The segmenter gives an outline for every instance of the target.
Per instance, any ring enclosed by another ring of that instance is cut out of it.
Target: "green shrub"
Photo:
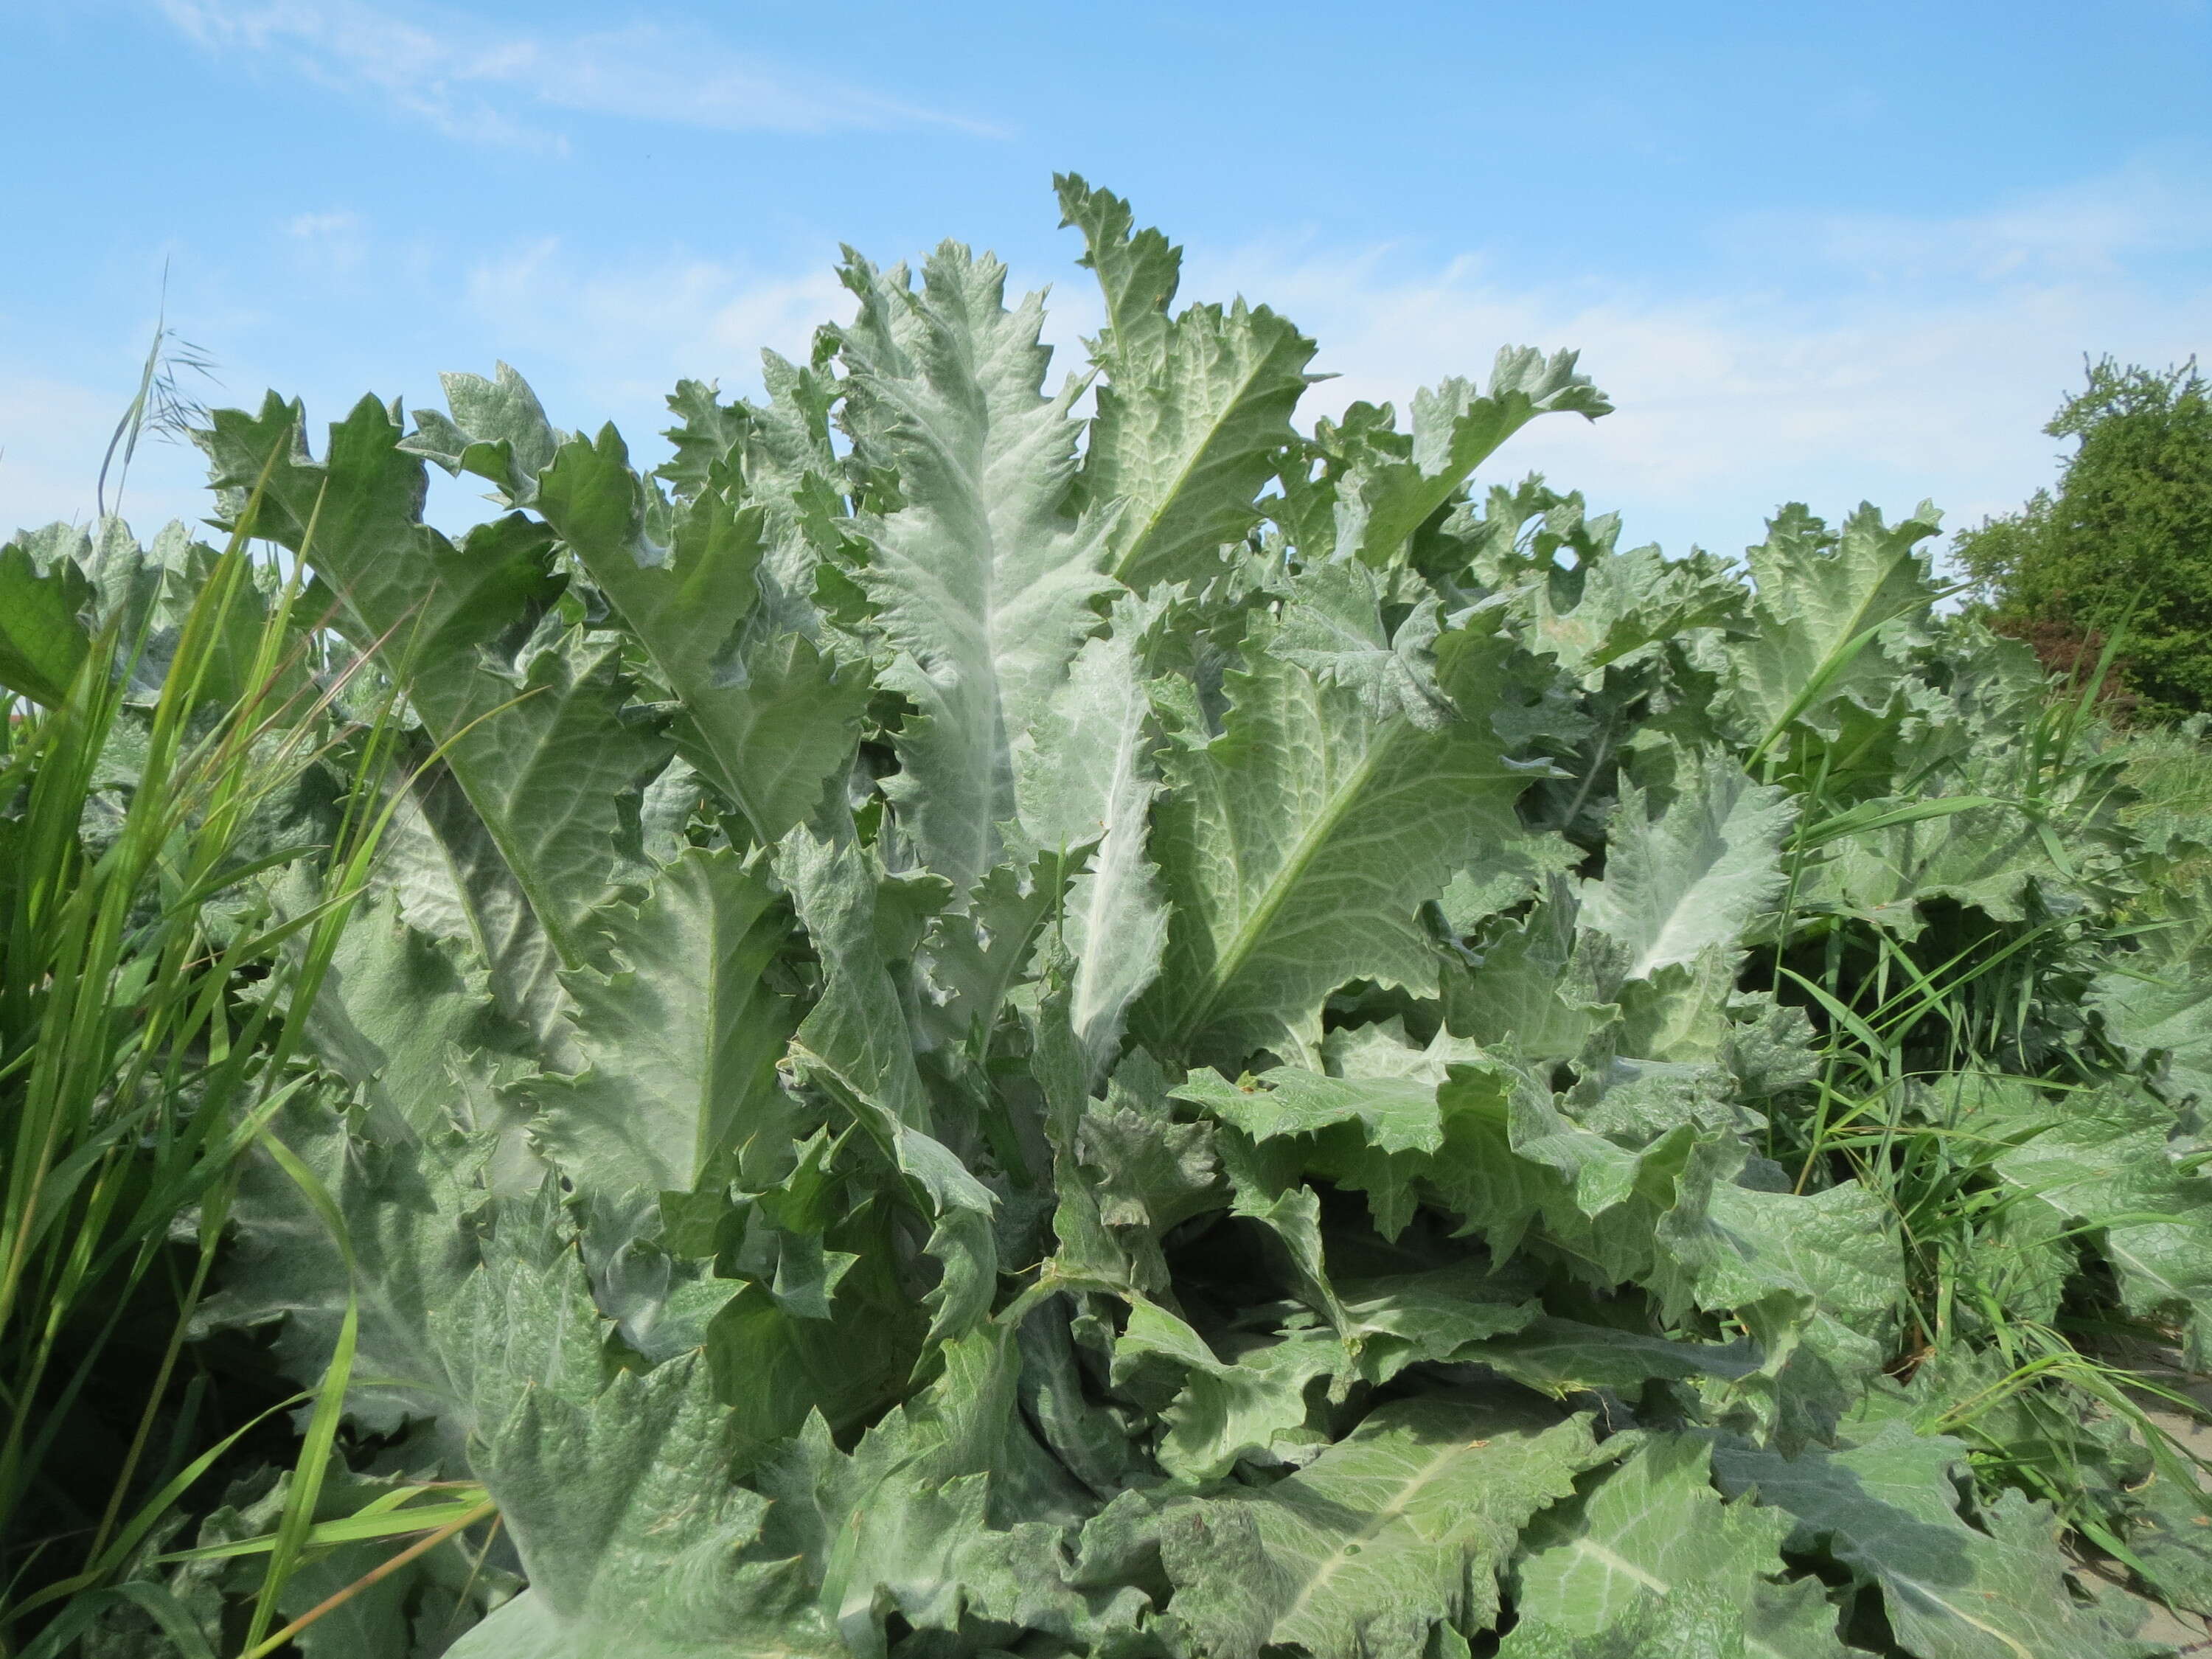
[[[2066,399],[2045,430],[2050,436],[2078,439],[2078,448],[2063,461],[2057,492],[2039,491],[2020,513],[1990,520],[1958,538],[1957,552],[2002,629],[2037,639],[2048,664],[2068,672],[2098,656],[2104,636],[2122,635],[2126,687],[2150,718],[2212,709],[2212,391],[2191,362],[2160,373],[2106,359],[2087,367],[2086,387]]]

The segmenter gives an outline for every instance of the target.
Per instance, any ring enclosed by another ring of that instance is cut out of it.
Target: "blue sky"
[[[665,390],[683,374],[749,386],[762,345],[792,352],[844,307],[831,273],[842,242],[888,264],[950,236],[997,250],[1024,285],[1054,285],[1054,341],[1071,349],[1097,313],[1048,188],[1057,168],[1112,186],[1187,246],[1185,296],[1271,302],[1322,343],[1310,416],[1486,367],[1500,343],[1574,346],[1620,410],[1601,423],[1540,422],[1491,464],[1498,478],[1534,468],[1626,514],[1628,538],[1735,550],[1785,498],[1837,514],[1865,496],[1899,514],[1929,495],[1957,526],[2013,504],[2050,476],[2056,447],[2039,429],[2090,351],[2162,364],[2212,347],[2212,13],[2201,0],[1822,5],[1129,3],[438,4],[428,0],[0,0],[9,255],[0,294],[0,527],[88,515],[100,449],[132,386],[167,272],[167,319],[217,363],[211,402],[252,402],[272,385],[330,419],[364,391],[434,403],[439,370],[515,363],[564,426],[614,421],[649,452]],[[189,451],[143,454],[125,508],[141,524],[197,509]]]

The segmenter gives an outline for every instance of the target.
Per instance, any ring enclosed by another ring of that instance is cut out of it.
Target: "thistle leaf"
[[[1632,784],[1624,787],[1611,838],[1604,878],[1583,884],[1580,924],[1612,939],[1626,950],[1626,977],[1647,980],[1665,965],[1692,963],[1710,946],[1736,946],[1757,917],[1773,904],[1784,886],[1780,845],[1796,810],[1780,788],[1754,785],[1734,761],[1716,755],[1685,781],[1681,793],[1656,817],[1647,817],[1646,796]]]
[[[580,1195],[614,1197],[635,1190],[688,1192],[713,1179],[759,1188],[779,1181],[791,1160],[793,1114],[775,1071],[797,1021],[788,997],[768,987],[762,977],[784,945],[790,920],[762,870],[731,851],[690,850],[662,869],[641,906],[615,906],[600,915],[611,968],[579,969],[565,977],[574,1004],[574,1041],[586,1064],[579,1075],[535,1079],[525,1090],[540,1108],[532,1133]]]
[[[478,1467],[523,1560],[532,1587],[475,1628],[450,1650],[455,1659],[702,1659],[712,1654],[753,1655],[763,1659],[842,1659],[836,1633],[812,1614],[803,1578],[792,1561],[748,1556],[769,1506],[760,1497],[731,1484],[724,1411],[713,1400],[704,1364],[680,1359],[642,1377],[623,1372],[588,1405],[532,1392],[488,1438]]]
[[[1221,547],[1241,540],[1261,515],[1256,498],[1295,440],[1288,417],[1312,375],[1305,372],[1316,344],[1265,307],[1198,305],[1170,318],[1167,313],[1179,280],[1181,252],[1156,230],[1136,231],[1127,203],[1070,174],[1055,178],[1065,224],[1080,228],[1087,246],[1080,262],[1097,271],[1108,303],[1109,326],[1093,347],[1093,359],[1104,374],[1080,480],[1085,496],[1097,504],[1121,504],[1109,536],[1110,569],[1115,579],[1142,592],[1163,582],[1204,579],[1217,567]]]
[[[15,540],[0,547],[0,688],[52,708],[60,704],[90,648],[90,637],[82,616],[91,598],[91,588],[76,562],[62,558],[43,570],[35,564],[28,549]]]
[[[1168,610],[1162,603],[1124,600],[1112,607],[1109,633],[1089,641],[1016,755],[1016,796],[1021,834],[1040,852],[1066,855],[1092,847],[1088,869],[1073,878],[1060,923],[1072,966],[1070,1017],[1096,1082],[1109,1069],[1119,1053],[1130,1008],[1157,976],[1168,936],[1168,912],[1148,847],[1151,809],[1159,790],[1144,663],[1146,644]]]
[[[1416,530],[1451,499],[1475,468],[1518,429],[1540,413],[1572,411],[1593,421],[1611,411],[1611,402],[1576,369],[1578,353],[1562,350],[1547,358],[1534,348],[1500,348],[1484,392],[1463,378],[1453,377],[1413,397],[1411,443],[1402,459],[1381,449],[1372,451],[1340,485],[1336,509],[1335,548],[1378,568],[1396,560]]]
[[[1966,1449],[1953,1438],[1917,1437],[1903,1424],[1891,1424],[1863,1445],[1832,1452],[1809,1451],[1795,1460],[1722,1444],[1712,1455],[1721,1489],[1783,1510],[1796,1522],[1785,1547],[1799,1553],[1823,1547],[1858,1580],[1878,1587],[1899,1643],[1924,1659],[2040,1659],[2046,1654],[2120,1656],[2136,1650],[2095,1609],[2077,1603],[2063,1583],[2068,1564],[2057,1548],[2047,1512],[2010,1491],[1986,1510],[1981,1528],[1961,1514],[1956,1484]]]
[[[1173,794],[1159,806],[1154,846],[1174,914],[1164,970],[1145,1003],[1140,1026],[1158,1046],[1238,1064],[1255,1048],[1303,1054],[1317,1042],[1320,1006],[1330,989],[1354,978],[1410,988],[1433,981],[1435,958],[1416,911],[1455,872],[1526,835],[1511,811],[1533,769],[1510,761],[1488,717],[1504,698],[1504,641],[1476,623],[1439,640],[1437,683],[1458,716],[1430,731],[1402,714],[1377,721],[1353,690],[1322,683],[1281,658],[1262,654],[1226,682],[1232,702],[1221,736],[1177,743],[1164,759]]]
[[[1181,1616],[1212,1654],[1250,1659],[1267,1645],[1296,1644],[1316,1659],[1420,1659],[1438,1626],[1468,1632],[1487,1628],[1498,1617],[1497,1581],[1522,1528],[1540,1510],[1572,1492],[1575,1476],[1606,1456],[1592,1442],[1586,1418],[1565,1419],[1522,1407],[1412,1400],[1384,1407],[1305,1468],[1262,1490],[1229,1491],[1171,1507],[1162,1518],[1161,1553]]]
[[[746,818],[763,843],[773,842],[811,808],[828,777],[847,763],[869,689],[864,675],[826,655],[818,640],[779,624],[760,605],[763,512],[736,508],[718,492],[704,491],[677,512],[665,547],[647,537],[649,487],[629,468],[623,443],[611,426],[592,444],[579,437],[563,446],[539,483],[535,504],[611,601],[680,703],[674,734],[679,750]]]
[[[1771,1582],[1784,1571],[1779,1547],[1791,1528],[1786,1516],[1747,1502],[1724,1504],[1710,1482],[1710,1447],[1691,1437],[1662,1435],[1644,1442],[1613,1468],[1597,1476],[1583,1498],[1548,1510],[1531,1525],[1516,1575],[1518,1619],[1576,1638],[1596,1637],[1639,1620],[1647,1599],[1707,1595],[1739,1610],[1760,1609],[1741,1635],[1744,1659],[1806,1659],[1820,1650],[1796,1643],[1778,1647],[1760,1626],[1789,1622],[1794,1598]],[[1830,1613],[1825,1651],[1843,1659]],[[1517,1634],[1508,1651],[1537,1648]]]
[[[1903,666],[1891,647],[1907,643],[1939,597],[1917,544],[1936,532],[1934,508],[1925,503],[1916,516],[1888,527],[1871,505],[1863,505],[1837,533],[1795,502],[1770,522],[1768,540],[1747,552],[1755,586],[1752,636],[1729,653],[1735,701],[1750,741],[1764,748],[1796,720],[1826,733],[1839,731],[1840,702],[1878,712],[1887,706],[1903,678]]]
[[[928,260],[918,293],[902,270],[883,275],[855,257],[844,273],[862,308],[842,338],[849,374],[847,417],[862,464],[897,472],[902,506],[857,521],[872,551],[857,576],[894,658],[883,678],[916,706],[896,740],[902,770],[885,786],[925,866],[968,892],[1000,859],[1000,825],[1016,817],[1013,744],[1038,722],[1082,642],[1099,624],[1093,601],[1110,593],[1100,514],[1076,521],[1069,505],[1079,425],[1069,414],[1077,387],[1048,398],[1040,392],[1049,350],[1038,343],[1042,297],[1005,308],[1005,268],[948,243]]]
[[[422,460],[401,451],[396,416],[371,398],[332,428],[325,461],[307,456],[301,409],[270,396],[258,416],[222,411],[198,438],[210,456],[212,480],[229,514],[239,514],[267,466],[267,483],[248,532],[276,541],[305,558],[337,599],[337,623],[359,648],[386,658],[565,963],[585,959],[584,920],[616,878],[626,802],[668,757],[661,742],[622,716],[628,694],[613,648],[574,635],[518,648],[558,594],[549,532],[516,514],[473,530],[459,547],[421,521],[426,489]]]

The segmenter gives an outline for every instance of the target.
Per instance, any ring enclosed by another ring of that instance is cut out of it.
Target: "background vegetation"
[[[2125,640],[2116,684],[2148,719],[2166,719],[2212,709],[2212,392],[2193,360],[2160,372],[2105,359],[2086,364],[2086,386],[2066,398],[2044,431],[2077,444],[2063,462],[2057,492],[2039,491],[2019,513],[1990,520],[1959,536],[1955,550],[1996,626],[2031,641],[2045,661],[2063,673],[2088,671],[2109,640]]]

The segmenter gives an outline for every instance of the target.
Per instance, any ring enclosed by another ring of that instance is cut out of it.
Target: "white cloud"
[[[368,251],[368,228],[360,216],[348,210],[300,213],[284,221],[283,229],[297,252],[313,266],[334,273],[350,271],[362,265]]]
[[[1484,374],[1499,345],[1573,346],[1617,411],[1594,424],[1567,416],[1534,422],[1485,468],[1485,481],[1507,482],[1533,469],[1624,515],[1629,538],[1732,552],[1762,536],[1763,520],[1784,501],[1803,500],[1832,517],[1869,498],[1894,517],[1931,498],[1954,529],[2013,507],[2051,478],[2057,447],[2039,428],[2079,375],[2084,350],[2163,365],[2212,338],[2212,287],[2193,275],[2162,281],[2158,261],[2189,237],[2183,190],[2141,172],[1950,220],[1814,218],[1766,227],[1771,258],[1751,258],[1755,227],[1734,227],[1717,276],[1655,283],[1595,276],[1550,289],[1513,283],[1479,249],[1439,265],[1385,245],[1342,252],[1291,243],[1209,254],[1194,236],[1182,292],[1188,299],[1247,295],[1286,313],[1322,342],[1316,368],[1339,376],[1309,392],[1301,417],[1336,413],[1358,398],[1406,407],[1413,390],[1452,374]],[[754,386],[758,347],[802,355],[816,323],[849,315],[850,301],[827,269],[793,275],[682,254],[610,265],[549,239],[472,270],[468,296],[503,355],[564,402],[553,414],[565,424],[613,417],[641,450],[659,422],[660,396],[678,375],[720,376],[729,389]],[[1098,303],[1082,272],[1016,271],[1011,291],[1060,277],[1047,330],[1060,373],[1080,363],[1079,335],[1097,326]]]
[[[1775,255],[1693,297],[1629,277],[1544,289],[1510,283],[1478,258],[1422,270],[1384,247],[1343,256],[1297,247],[1251,248],[1218,258],[1194,257],[1186,293],[1212,296],[1240,290],[1289,314],[1322,343],[1316,368],[1341,375],[1310,393],[1307,413],[1333,413],[1356,398],[1397,403],[1448,374],[1480,374],[1501,343],[1579,348],[1583,370],[1612,395],[1617,412],[1596,422],[1550,416],[1519,434],[1486,470],[1497,481],[1534,469],[1625,514],[1627,537],[1731,551],[1759,536],[1762,517],[1787,499],[1832,515],[1870,498],[1894,516],[1931,497],[1954,529],[2014,507],[2051,477],[2057,446],[2039,430],[2063,394],[2079,381],[2083,351],[2164,365],[2212,338],[2212,286],[2193,275],[2160,281],[2157,258],[2201,234],[2175,227],[2185,193],[2148,175],[2129,175],[1952,221],[1806,220]]]
[[[1443,264],[1388,246],[1339,251],[1293,243],[1210,253],[1194,234],[1184,296],[1221,300],[1240,291],[1289,315],[1322,343],[1317,367],[1340,375],[1310,392],[1302,418],[1339,411],[1354,398],[1396,402],[1449,374],[1482,374],[1501,343],[1580,348],[1583,366],[1618,405],[1600,422],[1549,416],[1522,433],[1485,470],[1485,481],[1506,482],[1534,469],[1625,515],[1628,538],[1732,551],[1759,538],[1764,516],[1790,499],[1833,516],[1869,498],[1895,516],[1932,497],[1954,528],[2012,507],[2051,478],[2058,445],[2039,428],[2078,380],[2084,350],[2162,366],[2212,342],[2212,286],[2186,255],[2194,230],[2185,189],[2140,171],[1950,220],[1803,218],[1788,228],[1735,226],[1714,266],[1664,286],[1630,273],[1543,288],[1515,280],[1479,247]],[[796,272],[678,249],[638,251],[617,260],[552,238],[515,246],[466,270],[456,291],[440,267],[422,273],[469,358],[436,366],[488,370],[496,356],[520,368],[564,427],[616,420],[641,456],[658,457],[664,394],[678,377],[720,378],[727,392],[757,390],[759,348],[803,357],[815,325],[852,311],[827,261]],[[0,520],[89,512],[90,477],[123,397],[68,401],[63,388],[0,375]],[[1082,362],[1079,336],[1097,327],[1099,307],[1086,273],[1066,268],[1017,270],[1009,290],[1055,283],[1048,327],[1057,375]],[[169,469],[178,478],[161,511],[197,510],[185,488],[196,458],[170,451],[141,460],[146,517]],[[361,231],[320,212],[287,227],[301,242]]]
[[[361,227],[359,216],[349,212],[301,213],[287,221],[284,227],[289,235],[305,240],[318,240],[358,232]]]
[[[708,33],[649,24],[564,34],[502,31],[456,12],[416,7],[407,16],[362,0],[153,0],[169,22],[204,48],[264,56],[325,87],[373,98],[453,137],[558,152],[567,146],[562,134],[528,118],[534,106],[716,131],[802,132],[933,126],[991,136],[990,125],[883,95],[732,51]]]
[[[816,326],[848,311],[844,290],[828,268],[801,274],[766,273],[679,252],[635,264],[583,267],[558,239],[546,238],[472,266],[466,277],[466,301],[495,344],[494,349],[531,374],[533,362],[566,384],[574,398],[599,403],[567,411],[569,420],[594,421],[641,408],[655,411],[678,378],[720,379],[732,389],[757,386],[762,349],[803,360]]]
[[[485,345],[477,371],[486,372],[494,356],[510,361],[532,383],[556,424],[574,427],[615,422],[635,454],[659,456],[658,433],[667,419],[664,398],[678,378],[719,380],[725,395],[759,396],[762,349],[804,362],[818,325],[850,320],[855,302],[827,263],[800,271],[771,271],[679,251],[619,263],[586,261],[560,239],[545,237],[471,267],[466,278],[467,305],[479,320]],[[1051,295],[1043,338],[1054,349],[1049,384],[1088,367],[1080,337],[1097,330],[1103,316],[1087,273],[1077,270]],[[1016,270],[1007,279],[1009,301],[1063,276],[1060,271]]]
[[[2212,191],[2189,173],[2178,178],[2159,166],[2140,162],[2108,175],[2045,191],[1981,211],[1945,219],[1863,214],[1765,214],[1740,217],[1723,237],[1725,255],[1778,271],[1831,271],[1880,288],[1907,283],[1990,283],[2009,278],[2052,283],[2082,277],[2108,278],[2148,261],[2203,250],[2212,239]]]
[[[0,363],[0,540],[16,531],[58,521],[90,524],[95,516],[95,483],[102,455],[135,386],[135,380],[104,392]],[[195,521],[210,509],[200,483],[204,469],[198,450],[167,441],[141,441],[120,501],[126,518],[145,528],[179,517]],[[116,480],[110,477],[110,503],[114,505]]]

